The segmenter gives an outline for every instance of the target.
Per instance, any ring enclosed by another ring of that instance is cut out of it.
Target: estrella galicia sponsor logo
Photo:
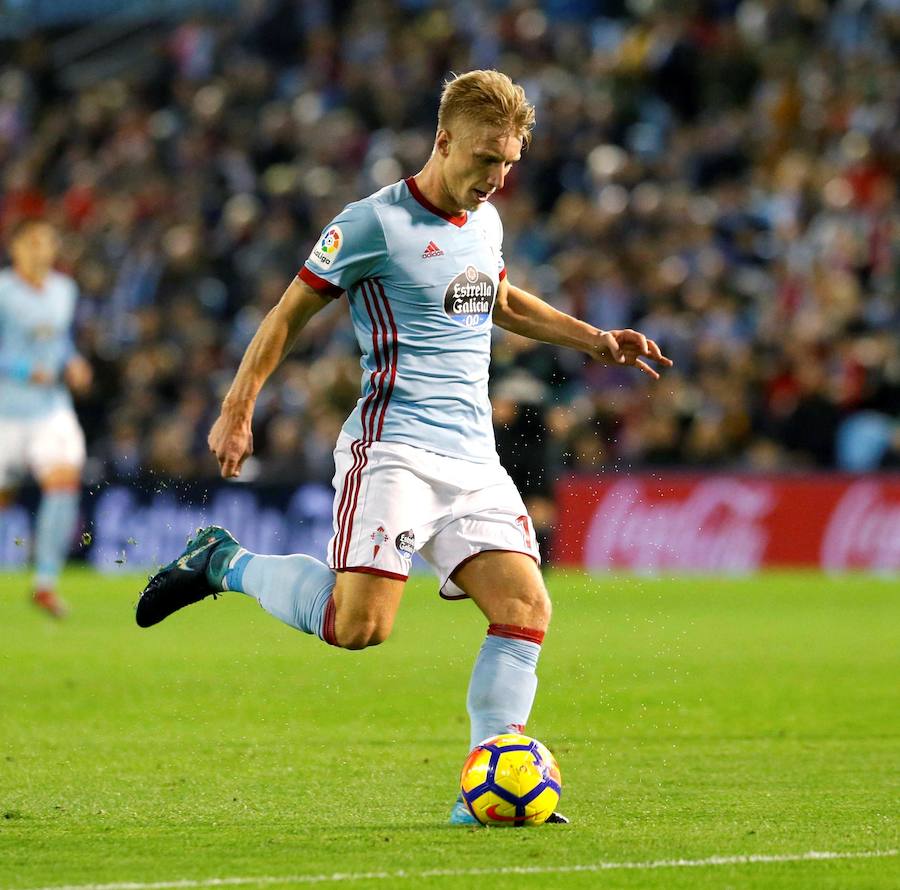
[[[319,243],[314,247],[310,256],[311,261],[326,269],[330,267],[336,258],[343,244],[344,238],[341,228],[337,225],[331,225],[323,234]]]
[[[470,265],[447,285],[444,300],[444,309],[449,318],[458,324],[468,327],[476,327],[485,323],[491,314],[495,296],[495,287],[491,277]]]
[[[413,530],[409,530],[399,533],[395,540],[395,545],[398,551],[405,556],[411,558],[415,550],[415,536]]]

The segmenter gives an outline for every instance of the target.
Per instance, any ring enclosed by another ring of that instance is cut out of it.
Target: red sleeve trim
[[[315,274],[304,265],[298,273],[298,277],[305,283],[313,289],[324,296],[335,298],[339,297],[345,290],[337,286]]]
[[[541,646],[546,632],[531,628],[516,625],[500,624],[490,624],[487,631],[488,635],[506,638],[523,640],[535,643]]]
[[[408,581],[408,576],[371,567],[363,566],[350,567],[346,566],[336,566],[333,571],[340,572],[347,572],[367,574],[383,577],[395,580]]]
[[[499,276],[499,281],[502,281],[506,278],[507,274],[505,267],[500,271]]]

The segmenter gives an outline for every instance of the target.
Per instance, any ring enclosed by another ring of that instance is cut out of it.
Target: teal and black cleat
[[[472,814],[464,802],[461,793],[457,798],[451,810],[449,820],[449,824],[456,825],[477,826],[481,824]]]
[[[216,526],[200,529],[189,539],[183,552],[173,561],[153,575],[142,592],[136,607],[136,622],[141,627],[149,627],[158,623],[174,612],[211,595],[215,597],[222,589],[222,579],[234,554],[239,548],[239,544],[226,529]]]

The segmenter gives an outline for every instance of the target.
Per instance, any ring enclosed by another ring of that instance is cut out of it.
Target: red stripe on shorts
[[[333,558],[336,565],[347,558],[341,554],[349,545],[346,540],[348,535],[347,522],[355,509],[358,492],[360,475],[367,462],[367,453],[360,440],[354,440],[349,447],[353,458],[352,466],[344,478],[342,497],[338,513],[338,533],[335,540]]]
[[[336,567],[345,565],[348,561],[355,515],[361,486],[362,474],[368,462],[369,443],[356,441],[351,446],[359,456],[360,461],[356,469],[355,475],[351,481],[351,489],[352,493],[348,502],[348,508],[346,515],[343,540],[338,562]]]
[[[404,581],[408,580],[408,575],[392,572],[373,567],[365,566],[342,566],[339,571],[354,573],[367,574],[391,579]]]
[[[353,442],[350,448],[355,458],[353,466],[345,479],[343,496],[338,513],[339,530],[333,553],[335,568],[345,568],[348,562],[356,509],[361,488],[362,474],[368,462],[368,452],[371,442],[380,440],[388,405],[396,379],[398,340],[397,328],[385,293],[379,282],[362,281],[359,290],[372,327],[372,339],[375,367],[370,376],[370,389],[361,411],[362,438]]]
[[[349,446],[354,458],[351,468],[344,478],[342,496],[337,515],[338,530],[333,547],[332,559],[336,567],[346,562],[348,556],[353,522],[353,516],[356,506],[361,479],[361,472],[367,462],[366,449],[359,447],[369,439],[366,430],[366,421],[369,414],[374,419],[380,394],[376,381],[378,375],[383,369],[382,353],[379,347],[376,321],[370,305],[370,299],[366,288],[368,283],[364,281],[360,284],[359,291],[372,326],[373,353],[376,365],[370,376],[370,390],[361,408],[361,422],[362,432],[361,439],[355,441]]]
[[[380,348],[379,341],[381,332],[377,312],[373,311],[375,293],[371,283],[364,281],[360,286],[363,302],[372,326],[372,342],[376,366],[370,377],[371,388],[361,411],[362,438],[351,445],[351,449],[358,458],[348,480],[349,495],[344,516],[341,523],[341,541],[337,553],[336,566],[344,566],[348,561],[355,515],[362,479],[362,472],[368,461],[368,446],[371,441],[379,405],[384,395],[382,384],[387,365],[387,353]]]
[[[338,506],[336,515],[337,523],[337,530],[334,536],[334,540],[331,545],[331,561],[337,563],[338,546],[340,545],[342,525],[344,512],[344,505],[347,501],[347,493],[351,487],[347,483],[350,474],[349,472],[344,474],[344,478],[341,484],[341,498]],[[354,455],[353,462],[353,466],[349,467],[351,473],[356,465],[356,458]],[[337,497],[337,492],[334,496]]]
[[[371,439],[371,432],[382,395],[382,390],[378,383],[379,374],[383,375],[385,366],[384,355],[379,344],[379,326],[372,308],[374,293],[370,295],[368,281],[360,284],[360,293],[372,327],[372,341],[375,366],[370,376],[370,390],[363,404],[360,417],[361,425],[361,438],[351,443],[351,452],[354,456],[354,463],[345,480],[346,499],[343,512],[339,514],[339,532],[334,555],[335,567],[346,565],[349,556],[355,512],[361,485],[361,474],[368,461],[367,446]]]

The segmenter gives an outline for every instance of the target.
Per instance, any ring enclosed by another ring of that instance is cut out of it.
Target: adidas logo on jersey
[[[434,241],[430,241],[426,247],[422,255],[422,258],[430,258],[444,255],[444,251],[437,246]]]

